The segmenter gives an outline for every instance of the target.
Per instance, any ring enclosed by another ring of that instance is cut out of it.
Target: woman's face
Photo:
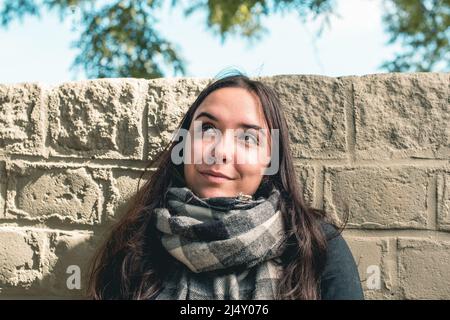
[[[187,140],[186,153],[190,155],[190,162],[185,159],[184,170],[186,184],[196,195],[202,198],[225,196],[232,197],[238,195],[241,191],[245,194],[253,195],[259,187],[264,171],[270,160],[270,135],[259,99],[256,95],[242,88],[232,88],[228,87],[215,90],[207,96],[195,112],[189,129],[190,139]],[[204,173],[208,171],[214,175],[221,174],[226,177],[219,177]]]

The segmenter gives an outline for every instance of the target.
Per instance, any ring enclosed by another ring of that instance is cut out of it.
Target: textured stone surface
[[[144,139],[141,126],[143,114],[146,82],[142,80],[130,79],[109,79],[107,80],[95,80],[64,84],[53,89],[49,97],[49,137],[50,155],[55,156],[67,156],[123,159],[121,158],[142,159]]]
[[[363,290],[366,299],[388,299],[397,298],[392,286],[392,274],[393,270],[390,270],[387,262],[388,256],[388,243],[389,239],[374,237],[363,237],[347,236],[345,230],[343,235],[353,255],[358,268],[359,273]],[[374,266],[380,269],[380,288],[372,288],[373,282],[367,284],[367,278],[375,274],[373,270]]]
[[[36,296],[41,297],[62,297],[66,296],[75,297],[85,295],[86,284],[91,259],[95,250],[99,245],[98,241],[93,236],[92,232],[80,231],[55,231],[13,227],[0,227],[0,295],[6,297],[16,297],[20,298]],[[68,272],[70,266],[76,266],[80,268],[80,288],[68,288],[67,279],[72,273]]]
[[[400,286],[403,290],[406,299],[448,299],[450,296],[450,241],[444,241],[424,239],[400,238],[398,242],[398,254],[399,278]]]
[[[282,102],[284,112],[289,128],[292,152],[295,157],[303,158],[346,159],[345,125],[345,118],[344,109],[347,104],[351,104],[351,82],[337,78],[321,76],[277,76],[260,78],[261,80],[274,88]]]
[[[12,154],[39,154],[43,152],[43,138],[45,114],[44,111],[42,93],[43,89],[37,84],[29,84],[7,85],[0,85],[0,148]]]
[[[6,188],[7,178],[6,174],[5,163],[4,161],[0,161],[0,218],[5,216],[4,215],[5,206],[6,200],[5,202],[6,196]]]
[[[14,287],[29,288],[35,280],[42,277],[42,256],[44,243],[42,238],[38,234],[28,230],[7,229],[0,226],[0,293],[6,288]]]
[[[125,214],[126,210],[130,204],[132,197],[136,194],[138,185],[138,181],[142,171],[134,170],[122,170],[118,169],[113,171],[113,182],[114,202],[109,213],[111,220],[115,221],[116,220]],[[147,180],[151,175],[147,172],[140,181],[140,189],[145,184]]]
[[[437,202],[438,208],[438,224],[440,229],[446,230],[450,230],[450,169],[449,171],[444,172],[438,176],[437,184],[438,196]]]
[[[296,166],[297,175],[297,179],[300,185],[303,190],[303,195],[306,202],[309,206],[313,206],[314,197],[315,179],[315,168],[311,166],[305,165]]]
[[[148,106],[148,116],[147,120],[148,126],[148,141],[149,145],[148,158],[152,159],[156,158],[172,139],[185,113],[200,92],[208,83],[210,79],[185,79],[170,78],[166,79],[149,80],[148,97],[146,103]]]
[[[69,296],[70,297],[83,297],[86,291],[88,282],[90,264],[94,254],[100,243],[90,232],[53,232],[48,234],[48,251],[46,256],[44,273],[40,286],[41,294],[51,295],[61,297]],[[77,266],[80,272],[80,288],[68,288],[67,281],[70,276],[74,274],[69,267]]]
[[[449,74],[443,74],[416,73],[414,74],[397,74],[371,75],[354,79],[354,92],[356,139],[356,153],[359,158],[368,159],[417,157],[450,159],[450,127]]]
[[[68,168],[53,166],[34,166],[19,162],[11,165],[8,175],[7,207],[6,218],[12,218],[43,221],[51,218],[60,220],[67,223],[73,223],[94,224],[100,221],[102,209],[102,194],[100,188],[89,173],[85,168]]]
[[[345,167],[325,167],[324,203],[326,210],[342,219],[348,206],[349,212],[349,227],[378,228],[409,228],[426,229],[429,225],[427,218],[427,195],[430,186],[432,173],[425,169],[410,167],[383,167],[376,166],[359,168]]]

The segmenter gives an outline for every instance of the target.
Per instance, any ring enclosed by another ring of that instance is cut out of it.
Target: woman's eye
[[[201,128],[201,131],[204,133],[210,134],[214,134],[216,130],[215,129],[215,127],[210,124],[203,124]],[[215,130],[210,131],[210,129],[214,129]],[[211,132],[208,132],[209,131]]]
[[[206,123],[201,126],[202,135],[204,136],[208,136],[215,135],[218,129],[216,128],[212,125],[208,123]],[[244,132],[240,137],[241,139],[242,137],[245,142],[257,145],[259,144],[259,140],[257,136],[253,134],[246,132]]]
[[[259,144],[259,140],[258,139],[255,135],[247,133],[243,133],[244,139],[245,140],[251,143],[255,144]],[[245,138],[248,138],[246,137],[250,138],[250,140],[246,139]]]

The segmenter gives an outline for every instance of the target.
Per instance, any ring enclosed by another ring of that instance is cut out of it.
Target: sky
[[[380,0],[337,0],[339,17],[331,18],[331,27],[325,29],[320,37],[315,37],[319,24],[315,22],[303,24],[295,13],[274,15],[263,20],[264,24],[268,31],[259,42],[253,43],[237,36],[229,37],[224,43],[206,27],[206,13],[198,12],[186,18],[180,10],[170,9],[169,0],[161,11],[159,24],[155,25],[162,35],[178,46],[179,52],[187,62],[187,77],[212,78],[224,68],[237,67],[250,76],[267,76],[285,74],[311,74],[333,76],[361,75],[386,72],[378,68],[383,61],[392,57],[397,48],[386,45],[388,38],[383,29],[381,18],[382,9]],[[78,37],[76,30],[72,30],[71,17],[61,22],[56,12],[44,12],[41,18],[26,16],[23,21],[15,21],[6,29],[0,28],[0,83],[38,82],[53,85],[65,82],[88,79],[82,71],[74,72],[70,67],[78,51],[70,46]],[[166,69],[166,77],[181,76],[174,75],[170,69]]]

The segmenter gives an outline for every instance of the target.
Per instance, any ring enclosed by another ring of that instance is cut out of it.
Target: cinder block
[[[371,228],[387,228],[400,229],[405,228],[426,229],[431,227],[427,217],[427,212],[429,205],[427,198],[427,190],[431,185],[433,170],[424,168],[408,167],[335,167],[325,167],[324,208],[338,219],[342,219],[347,206],[349,210],[349,220],[348,227]]]
[[[131,170],[113,169],[112,197],[113,200],[110,206],[107,206],[107,218],[110,223],[118,220],[123,216],[130,205],[134,205],[131,202],[136,194],[138,185],[139,178],[142,172],[138,170]],[[139,187],[142,188],[147,181],[152,176],[148,170],[147,172],[140,181]]]
[[[433,239],[407,238],[398,238],[398,254],[399,280],[400,286],[404,292],[405,299],[450,299],[450,241],[446,241]]]
[[[53,89],[49,96],[49,112],[48,116],[49,126],[48,144],[52,156],[74,157],[108,159],[142,159],[143,153],[144,139],[142,129],[142,122],[146,82],[138,79],[100,79],[94,80],[65,83]]]
[[[279,76],[265,77],[259,78],[264,82],[274,88],[281,101],[289,130],[289,136],[294,157],[320,159],[346,159],[346,132],[345,107],[352,104],[352,84],[350,80],[322,76],[300,75]]]
[[[395,74],[375,75],[353,78],[354,89],[356,142],[355,151],[358,159],[382,159],[419,157],[435,159],[450,159],[450,128],[449,91],[450,77],[448,73],[429,73]]]
[[[43,252],[44,240],[38,233],[28,230],[24,230],[12,227],[0,227],[0,294],[11,288],[16,288],[27,289],[31,287],[35,281],[42,278],[43,264],[41,257]]]
[[[388,261],[389,257],[388,244],[392,240],[388,238],[372,237],[363,237],[349,236],[344,230],[343,236],[349,246],[358,267],[362,287],[364,291],[365,299],[394,299],[398,297],[395,291],[393,284],[394,274],[396,271],[391,269]]]
[[[52,165],[38,165],[15,161],[8,170],[8,180],[6,218],[13,219],[35,221],[44,221],[55,220],[69,224],[95,224],[100,223],[103,207],[103,197],[102,190],[89,172],[84,168],[74,168]]]
[[[40,85],[31,83],[23,83],[25,84],[0,85],[0,149],[4,149],[6,153],[12,154],[31,155],[44,155],[44,150],[43,142],[44,140],[44,119],[46,110],[43,100],[43,89]]]
[[[49,245],[47,253],[43,258],[45,262],[42,281],[39,289],[34,292],[35,296],[45,295],[59,297],[85,297],[89,279],[90,270],[94,255],[100,246],[102,238],[98,235],[94,236],[92,232],[82,231],[72,231],[68,232],[62,231],[48,232]]]

